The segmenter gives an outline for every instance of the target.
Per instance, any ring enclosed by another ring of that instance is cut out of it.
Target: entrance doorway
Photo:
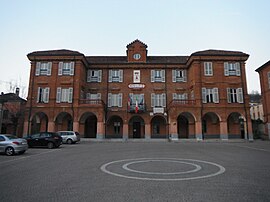
[[[141,126],[140,122],[133,122],[133,138],[141,138]]]

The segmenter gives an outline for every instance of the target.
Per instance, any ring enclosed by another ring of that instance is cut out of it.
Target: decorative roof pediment
[[[146,44],[141,41],[137,39],[135,40],[126,46],[128,48],[129,48],[138,43],[142,45],[146,48],[148,47]]]

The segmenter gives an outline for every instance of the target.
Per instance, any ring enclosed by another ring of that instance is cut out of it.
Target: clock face
[[[141,57],[142,56],[138,53],[137,53],[133,55],[133,57],[135,60],[139,60]]]

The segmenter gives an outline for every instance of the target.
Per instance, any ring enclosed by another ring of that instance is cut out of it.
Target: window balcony
[[[192,106],[196,104],[196,100],[179,99],[178,99],[175,99],[171,101],[169,105],[169,107],[184,106]]]
[[[137,113],[142,113],[146,112],[146,105],[144,104],[138,104],[138,109]],[[128,110],[127,111],[131,113],[136,113],[136,106],[137,105],[133,104],[129,106],[128,105]]]
[[[104,106],[104,104],[103,100],[97,99],[80,99],[79,102],[80,105],[85,105],[89,106],[90,104],[92,106],[97,105]]]

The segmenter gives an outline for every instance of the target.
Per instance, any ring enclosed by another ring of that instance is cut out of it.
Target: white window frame
[[[213,76],[213,66],[212,62],[204,62],[204,75],[207,76]]]
[[[219,97],[218,88],[202,88],[202,102],[205,103],[219,103]]]
[[[51,74],[52,66],[52,62],[37,62],[36,65],[36,70],[35,75],[38,76],[50,76]]]
[[[88,70],[87,73],[87,82],[100,82],[102,81],[101,77],[102,79],[102,70]]]
[[[165,93],[159,94],[151,93],[151,107],[166,107],[166,95]]]
[[[175,82],[186,82],[187,80],[187,70],[183,69],[174,69],[176,70],[172,70],[172,81]]]
[[[241,75],[241,71],[240,64],[239,62],[225,62],[224,65],[224,75],[227,76],[239,76]]]
[[[63,88],[59,87],[57,88],[56,97],[56,103],[72,103],[73,99],[73,88]]]
[[[73,62],[59,62],[58,69],[58,75],[60,76],[64,75],[65,76],[73,76],[74,74],[74,67],[75,63]]]
[[[48,103],[49,101],[49,96],[50,88],[48,87],[42,88],[44,87],[38,87],[37,98],[37,103]]]
[[[244,102],[243,97],[243,92],[242,88],[227,88],[227,99],[228,103],[242,103]]]
[[[115,94],[109,93],[108,94],[108,107],[122,107],[122,95],[123,97],[122,93]]]
[[[123,70],[119,69],[112,69],[114,70],[109,70],[109,82],[123,82]]]
[[[165,70],[151,70],[151,82],[165,82]]]

